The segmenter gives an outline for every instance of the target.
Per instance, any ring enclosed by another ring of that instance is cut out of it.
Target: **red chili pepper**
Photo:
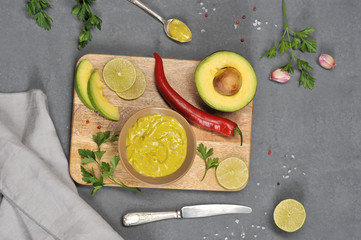
[[[273,153],[270,151],[269,150],[268,155],[271,155]]]
[[[178,94],[169,84],[165,76],[163,66],[163,62],[161,57],[157,53],[153,53],[156,60],[155,67],[155,74],[156,84],[158,89],[161,94],[171,107],[177,111],[182,115],[189,121],[204,128],[219,132],[227,136],[233,136],[238,134],[241,138],[241,146],[243,142],[243,138],[242,133],[236,123],[232,121],[225,118],[213,115],[209,113],[203,111],[195,107],[189,103]]]
[[[243,17],[242,15],[242,19],[246,19],[246,18],[245,14]]]
[[[246,40],[243,38],[241,38],[241,42],[244,42]]]
[[[97,128],[100,129],[101,129],[101,125],[98,125]]]
[[[206,12],[205,17],[208,17],[208,14]]]
[[[237,19],[236,24],[239,24],[241,22],[238,20]]]

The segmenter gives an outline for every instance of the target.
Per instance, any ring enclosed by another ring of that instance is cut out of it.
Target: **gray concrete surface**
[[[316,30],[312,38],[319,43],[317,53],[297,54],[310,62],[315,69],[311,72],[317,79],[313,91],[298,87],[299,72],[295,73],[287,84],[281,85],[268,80],[269,73],[289,59],[288,53],[271,60],[259,58],[280,36],[284,27],[280,0],[245,0],[203,1],[147,0],[147,5],[166,17],[176,17],[185,21],[193,31],[194,39],[191,43],[183,45],[171,41],[164,35],[161,24],[128,2],[111,0],[95,2],[94,10],[103,20],[103,30],[93,32],[93,39],[85,49],[78,51],[77,40],[81,25],[70,13],[75,1],[52,0],[53,8],[48,11],[54,20],[52,30],[48,32],[39,28],[26,14],[23,1],[1,1],[0,14],[0,92],[18,92],[36,88],[42,89],[48,96],[49,108],[65,153],[69,156],[74,66],[78,58],[87,53],[94,53],[151,56],[154,50],[164,57],[200,60],[216,50],[230,50],[240,53],[251,62],[256,72],[259,84],[254,103],[254,113],[250,179],[248,186],[243,191],[230,193],[144,189],[142,194],[136,194],[117,188],[104,188],[92,197],[90,187],[77,185],[81,197],[100,213],[125,239],[315,239],[360,239],[361,233],[361,96],[360,59],[361,49],[359,41],[361,37],[360,18],[361,2],[357,0],[286,1],[289,25],[297,31],[312,25]],[[253,208],[253,214],[223,216],[201,219],[164,221],[131,228],[121,226],[121,216],[130,211],[150,211],[173,210],[185,205],[203,203],[231,203],[248,205]],[[295,198],[303,203],[307,212],[307,219],[303,229],[291,234],[280,231],[273,222],[272,216],[275,205],[284,198]],[[329,53],[335,57],[338,66],[332,71],[323,70],[316,61],[320,53]],[[262,22],[258,31],[252,24],[256,19]],[[234,23],[238,18],[241,22],[235,30]],[[209,17],[203,17],[207,8]],[[271,148],[272,155],[267,154]],[[243,37],[246,42],[239,41]],[[242,20],[244,14],[247,18]]]

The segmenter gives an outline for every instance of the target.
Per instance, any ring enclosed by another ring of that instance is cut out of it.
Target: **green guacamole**
[[[187,140],[186,133],[182,125],[175,119],[171,117],[163,115],[156,114],[140,118],[132,127],[129,131],[126,141],[126,152],[129,163],[131,164],[136,171],[143,175],[153,177],[162,177],[173,173],[183,164],[187,151]]]

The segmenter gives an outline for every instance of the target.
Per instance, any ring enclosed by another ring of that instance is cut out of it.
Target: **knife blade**
[[[247,214],[252,212],[251,208],[246,206],[230,204],[205,204],[203,205],[185,206],[180,209],[175,211],[157,212],[135,212],[129,213],[123,216],[123,222],[124,226],[133,226],[151,222],[168,219],[181,218],[198,218],[229,214]]]

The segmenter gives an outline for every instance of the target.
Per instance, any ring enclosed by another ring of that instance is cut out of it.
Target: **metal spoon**
[[[169,28],[169,24],[175,19],[169,19],[167,20],[162,17],[149,8],[140,1],[138,0],[127,0],[130,2],[136,5],[144,10],[157,19],[161,22],[163,23],[164,29],[165,32],[168,37],[174,40],[179,41],[173,37],[170,33]],[[190,40],[182,41],[183,42],[188,42],[192,40],[192,38],[188,39]]]

